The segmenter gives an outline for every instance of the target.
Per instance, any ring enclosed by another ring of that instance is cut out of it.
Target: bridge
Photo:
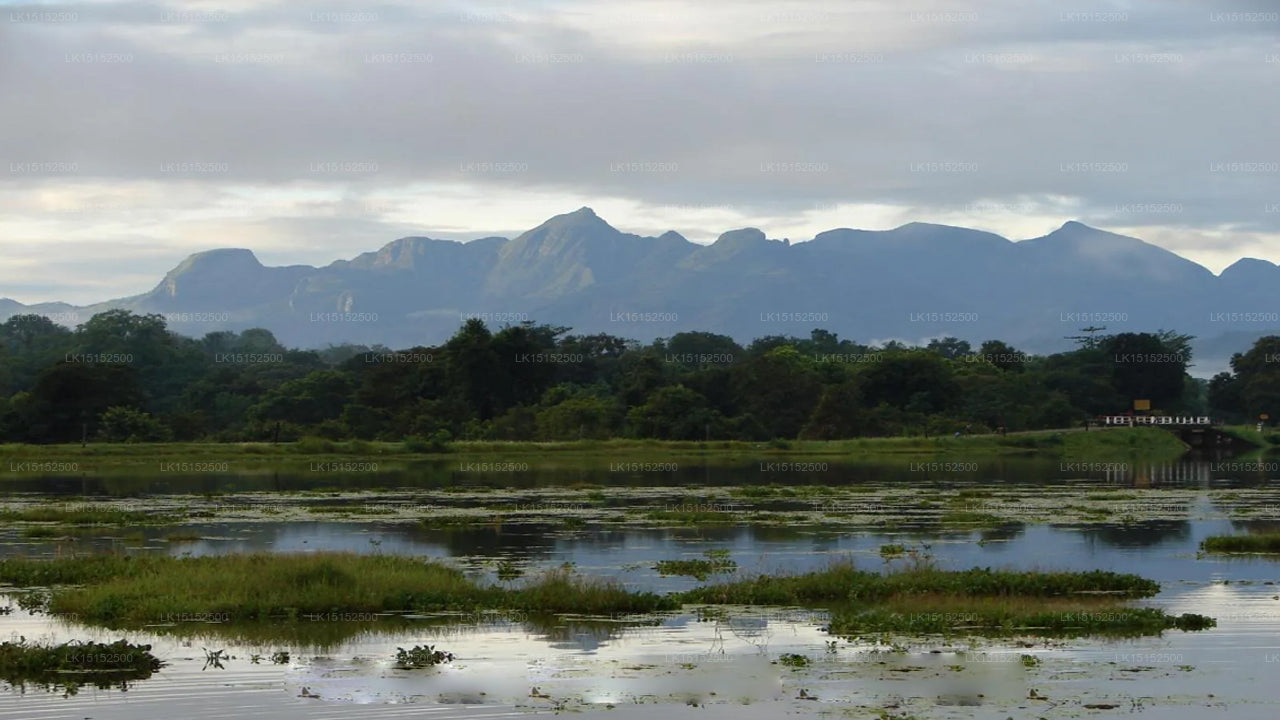
[[[1184,442],[1194,448],[1225,448],[1246,444],[1238,438],[1222,431],[1219,423],[1206,416],[1113,415],[1101,416],[1097,421],[1101,425],[1109,427],[1126,426],[1153,426],[1168,430],[1178,436]]]

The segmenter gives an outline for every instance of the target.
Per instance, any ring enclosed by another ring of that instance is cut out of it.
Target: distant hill
[[[1198,264],[1143,241],[1071,222],[1043,237],[1014,242],[994,234],[958,227],[913,223],[886,232],[834,228],[806,242],[772,241],[754,227],[726,232],[710,245],[698,245],[671,231],[655,238],[622,233],[586,207],[553,218],[513,239],[491,237],[464,243],[420,237],[401,238],[377,250],[324,266],[265,267],[248,249],[218,249],[191,255],[147,293],[82,307],[51,303],[27,306],[0,298],[0,319],[26,312],[49,314],[63,322],[113,308],[167,315],[171,329],[194,336],[221,329],[269,328],[286,344],[307,347],[350,341],[401,347],[442,342],[468,317],[479,317],[496,326],[524,318],[647,341],[687,330],[712,330],[744,341],[770,334],[806,335],[819,326],[861,342],[899,339],[911,343],[946,334],[975,342],[997,337],[1031,353],[1071,348],[1065,337],[1088,325],[1106,326],[1108,332],[1173,329],[1198,336],[1197,375],[1219,369],[1231,352],[1245,350],[1255,337],[1280,331],[1280,266],[1260,260],[1244,258],[1217,276]]]

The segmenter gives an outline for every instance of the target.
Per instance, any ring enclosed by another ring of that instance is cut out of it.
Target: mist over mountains
[[[1053,352],[1074,346],[1066,337],[1087,326],[1105,326],[1109,332],[1173,329],[1197,336],[1195,375],[1205,375],[1260,336],[1280,331],[1280,265],[1244,258],[1217,275],[1200,265],[1144,241],[1069,222],[1047,236],[1016,242],[988,232],[915,222],[886,232],[834,228],[803,243],[769,239],[755,227],[728,231],[708,246],[690,242],[674,231],[651,238],[620,232],[586,207],[552,218],[513,239],[490,237],[464,243],[411,236],[325,267],[262,265],[250,249],[227,248],[193,254],[168,273],[151,292],[87,306],[52,303],[29,305],[0,298],[0,319],[33,311],[72,326],[107,308],[164,314],[173,330],[196,337],[220,329],[268,328],[286,345],[309,347],[348,342],[404,347],[442,343],[469,317],[479,317],[494,327],[526,319],[571,327],[575,333],[603,332],[644,341],[694,329],[727,334],[741,341],[774,334],[805,335],[818,326],[863,343],[896,339],[911,343],[948,335],[974,342],[997,337],[1031,353]]]

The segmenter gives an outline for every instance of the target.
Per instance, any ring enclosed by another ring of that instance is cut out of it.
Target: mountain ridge
[[[819,326],[855,339],[896,338],[913,341],[946,334],[974,341],[998,337],[1034,353],[1064,348],[1064,337],[1095,320],[1075,322],[1075,317],[1112,318],[1112,331],[1173,329],[1203,336],[1280,328],[1280,321],[1247,328],[1214,325],[1213,312],[1271,312],[1280,265],[1245,257],[1217,275],[1195,262],[1144,241],[1072,221],[1043,236],[1017,241],[972,228],[916,222],[888,230],[831,229],[804,241],[772,240],[759,228],[728,229],[710,244],[693,243],[673,229],[653,238],[622,232],[587,207],[552,217],[513,238],[487,237],[465,242],[410,235],[324,266],[266,266],[247,248],[220,248],[192,254],[172,269],[150,292],[78,307],[57,303],[26,305],[0,298],[0,319],[24,312],[79,311],[79,321],[111,307],[173,315],[173,329],[194,336],[221,329],[267,328],[288,344],[309,347],[341,342],[376,342],[393,346],[433,344],[447,338],[466,317],[519,318],[570,326],[577,332],[608,332],[644,341],[686,330],[719,332],[743,340],[770,334],[805,334]],[[617,321],[619,313],[655,314],[662,319],[650,322]],[[183,313],[211,316],[213,321],[186,322]]]

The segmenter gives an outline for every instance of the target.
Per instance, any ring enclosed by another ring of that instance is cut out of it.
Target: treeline
[[[567,328],[527,323],[491,330],[478,320],[469,321],[444,345],[401,350],[347,345],[312,351],[284,349],[269,331],[215,332],[196,340],[168,331],[162,317],[117,310],[99,314],[72,331],[37,315],[17,316],[0,325],[0,438],[7,442],[150,441],[291,441],[305,436],[438,442],[450,439],[555,440],[619,437],[758,440],[982,432],[1067,427],[1100,413],[1122,412],[1142,397],[1164,412],[1248,415],[1280,393],[1280,364],[1260,361],[1263,354],[1280,351],[1280,338],[1267,338],[1239,359],[1235,374],[1214,379],[1211,393],[1187,375],[1189,337],[1170,332],[1117,334],[1084,339],[1076,351],[1031,357],[995,339],[976,348],[950,337],[922,347],[866,346],[817,329],[806,338],[768,336],[742,347],[727,336],[701,332],[682,333],[645,345],[607,334],[575,335]]]

